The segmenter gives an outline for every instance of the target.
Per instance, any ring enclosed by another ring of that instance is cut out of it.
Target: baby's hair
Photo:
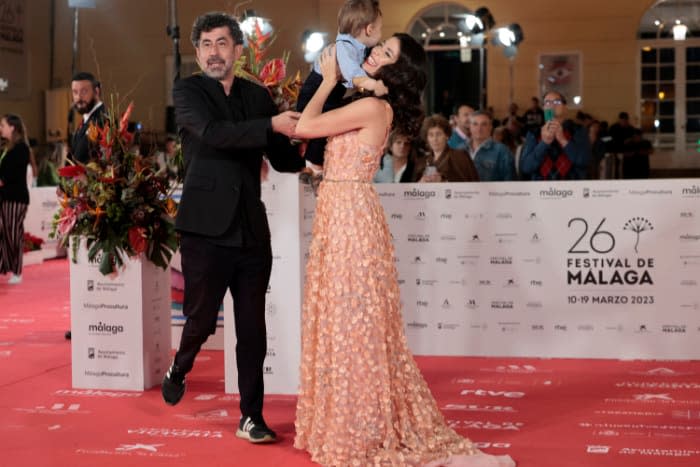
[[[358,36],[365,27],[375,22],[378,17],[382,14],[377,0],[346,0],[340,9],[338,15],[338,30],[340,34],[348,34],[354,37]]]

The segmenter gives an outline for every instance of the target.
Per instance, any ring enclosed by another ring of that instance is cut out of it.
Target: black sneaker
[[[237,437],[248,440],[252,443],[272,443],[276,441],[276,433],[270,429],[262,419],[262,417],[259,421],[255,421],[250,417],[241,417],[240,423],[236,433]]]
[[[162,394],[165,402],[170,405],[176,405],[181,399],[185,391],[185,374],[179,371],[179,368],[173,363],[166,373],[162,382]]]

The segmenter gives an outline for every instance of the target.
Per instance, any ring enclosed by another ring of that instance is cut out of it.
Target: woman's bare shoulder
[[[385,120],[387,116],[391,117],[393,113],[389,104],[385,100],[372,96],[367,96],[353,101],[350,105],[354,106],[355,109],[364,113],[369,118],[375,118]]]

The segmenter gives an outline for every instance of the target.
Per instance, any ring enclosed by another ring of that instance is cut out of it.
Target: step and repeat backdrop
[[[401,288],[406,331],[415,354],[448,355],[698,359],[700,331],[700,184],[693,180],[606,181],[401,185],[376,185],[394,239],[396,264]]]
[[[535,182],[452,184],[375,184],[392,233],[407,335],[414,353],[428,355],[463,355],[626,358],[700,358],[700,287],[700,183],[694,180],[644,180],[636,181]],[[302,236],[304,252],[308,249],[314,201],[308,190],[302,193]]]
[[[700,359],[700,183],[692,179],[667,180],[437,184],[375,184],[393,236],[406,332],[413,352],[422,355],[455,355],[646,359]],[[309,187],[298,183],[296,176],[273,173],[262,186],[273,238],[273,272],[267,296],[268,349],[265,371],[269,390],[278,393],[296,392],[304,266],[311,238],[315,199]],[[33,191],[27,225],[31,231],[45,235],[55,206],[55,193]],[[235,337],[220,330],[210,344],[227,351],[227,390],[235,391],[234,353]],[[177,343],[181,326],[181,278],[173,277],[173,344]],[[232,302],[229,296],[220,315],[221,327],[232,318]]]

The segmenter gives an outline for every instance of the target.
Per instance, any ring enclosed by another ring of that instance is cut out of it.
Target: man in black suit
[[[69,156],[72,161],[85,164],[95,157],[99,148],[88,140],[87,133],[90,123],[100,126],[109,118],[106,109],[100,98],[101,90],[99,81],[90,72],[78,72],[73,77],[71,83],[72,100],[73,105],[69,116],[72,120],[73,110],[77,111],[82,118],[71,138]],[[63,336],[67,339],[71,339],[71,330],[67,330]]]
[[[273,442],[277,437],[263,419],[263,363],[266,355],[265,296],[271,270],[272,258],[269,229],[264,205],[261,201],[260,171],[264,152],[278,171],[298,172],[305,163],[289,140],[294,133],[299,114],[290,111],[279,114],[267,90],[256,84],[234,76],[233,64],[242,54],[243,36],[236,20],[224,13],[206,13],[195,20],[191,37],[202,73],[176,82],[173,91],[175,114],[183,149],[185,164],[184,187],[175,225],[181,236],[182,271],[185,283],[183,313],[187,317],[178,351],[163,381],[162,392],[166,402],[173,405],[178,403],[185,391],[185,374],[189,372],[202,345],[215,330],[218,311],[227,289],[232,292],[237,340],[236,351],[241,417],[236,435],[255,443]]]
[[[73,107],[82,117],[80,124],[74,133],[71,139],[70,150],[71,157],[73,161],[85,164],[96,157],[97,146],[91,144],[87,137],[86,133],[90,123],[95,125],[102,126],[108,118],[106,109],[100,98],[101,89],[100,84],[90,72],[79,72],[73,76],[71,84]]]

